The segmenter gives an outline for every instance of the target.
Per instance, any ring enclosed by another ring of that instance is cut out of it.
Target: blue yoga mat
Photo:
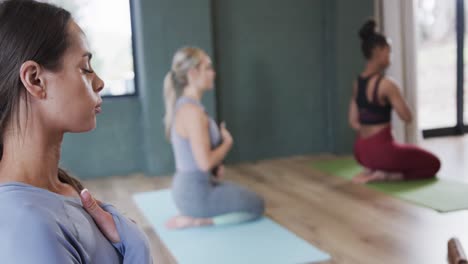
[[[136,194],[133,198],[147,219],[152,225],[156,232],[172,254],[179,264],[187,263],[194,264],[212,264],[267,263],[271,264],[300,263],[311,263],[329,260],[330,256],[266,217],[259,220],[238,225],[209,227],[179,230],[168,230],[165,226],[166,221],[178,212],[174,204],[169,190],[163,190]]]

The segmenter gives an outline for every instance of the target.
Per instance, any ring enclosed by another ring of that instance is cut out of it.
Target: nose
[[[96,92],[98,93],[102,91],[105,85],[104,81],[96,74],[95,79],[93,83],[93,87],[95,91]]]

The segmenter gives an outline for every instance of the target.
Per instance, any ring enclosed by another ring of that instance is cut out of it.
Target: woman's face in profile
[[[91,64],[91,60],[92,56],[85,35],[79,26],[72,19],[68,24],[68,30],[69,46],[61,59],[61,69],[53,71],[46,71],[47,79],[46,88],[47,96],[43,103],[44,105],[41,110],[44,112],[43,119],[51,126],[62,132],[83,132],[91,130],[96,127],[96,114],[100,113],[102,100],[99,93],[104,87],[104,83],[94,71]]]

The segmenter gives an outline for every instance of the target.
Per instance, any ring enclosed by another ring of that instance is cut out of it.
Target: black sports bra
[[[391,121],[391,113],[392,107],[390,102],[383,106],[379,104],[378,97],[378,90],[381,79],[382,80],[383,76],[379,74],[378,78],[375,83],[375,86],[372,99],[372,102],[368,100],[367,95],[367,88],[369,80],[374,76],[372,75],[365,78],[358,76],[357,90],[356,102],[358,107],[359,113],[359,120],[361,124],[370,125],[380,124],[387,123]]]

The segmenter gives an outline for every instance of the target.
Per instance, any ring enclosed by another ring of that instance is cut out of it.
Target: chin
[[[68,130],[72,133],[82,133],[91,131],[95,129],[96,127],[96,119],[94,119],[94,120],[86,122],[87,123],[82,123],[78,125],[73,127],[73,129]]]
[[[93,121],[95,122],[92,122],[88,128],[84,131],[82,132],[86,132],[91,131],[95,129],[96,129],[97,125],[96,120]]]

